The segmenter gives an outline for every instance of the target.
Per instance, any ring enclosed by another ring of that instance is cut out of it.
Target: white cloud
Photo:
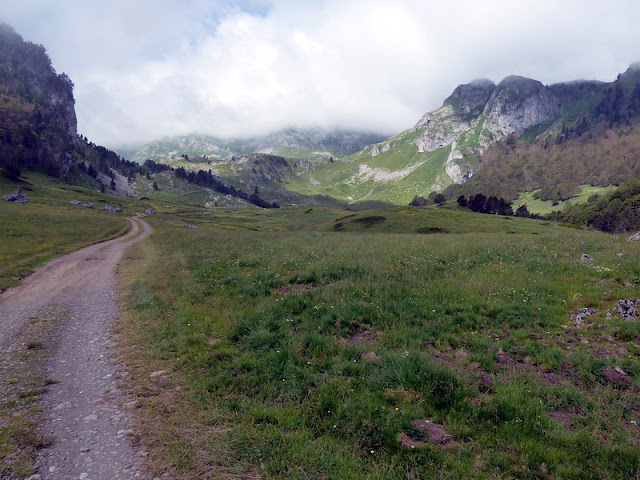
[[[87,2],[79,0],[4,0],[3,16],[24,38],[45,45],[57,70],[67,72],[74,82],[80,131],[93,141],[110,146],[149,140],[167,135],[196,132],[226,136],[253,135],[292,125],[362,128],[394,133],[412,125],[424,111],[436,108],[457,84],[482,76],[497,81],[510,74],[525,75],[548,83],[583,78],[611,80],[631,62],[639,59],[640,32],[635,24],[640,15],[640,4],[634,0],[614,0],[606,4],[589,0],[552,1],[460,0],[435,1],[413,0],[228,1],[118,0]]]

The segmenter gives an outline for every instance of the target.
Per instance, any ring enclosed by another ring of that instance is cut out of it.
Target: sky
[[[482,77],[498,82],[511,73],[534,78],[546,84],[581,79],[612,81],[632,63],[640,60],[640,3],[636,0],[436,0],[0,0],[0,21],[11,24],[25,40],[44,45],[58,73],[66,72],[73,81],[79,132],[91,141],[112,148],[137,145],[168,136],[197,133],[229,138],[260,135],[288,127],[346,128],[393,134],[413,126],[423,113],[439,107],[457,85]]]

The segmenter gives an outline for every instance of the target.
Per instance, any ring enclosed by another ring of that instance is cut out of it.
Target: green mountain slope
[[[550,91],[539,82],[521,77],[512,76],[506,78],[497,86],[489,80],[476,80],[466,85],[460,85],[439,109],[424,115],[413,128],[405,131],[383,142],[372,145],[344,159],[345,163],[352,164],[349,176],[341,179],[346,185],[338,198],[351,201],[370,199],[399,203],[409,202],[415,195],[443,189],[453,183],[462,183],[472,176],[478,166],[480,155],[493,143],[513,133],[523,133],[526,129],[555,119],[561,112],[560,102]],[[331,174],[316,170],[305,177],[291,183],[290,187],[298,191],[317,192],[330,188],[323,180],[331,179]],[[325,166],[320,170],[333,170],[336,166]]]
[[[343,157],[361,149],[366,145],[386,139],[385,135],[350,130],[302,129],[290,128],[263,136],[240,139],[223,139],[208,135],[188,135],[161,139],[136,148],[123,148],[117,149],[121,154],[141,164],[148,159],[163,162],[184,156],[205,158],[210,161],[225,161],[235,157],[255,153],[265,153],[294,158],[309,159],[336,158]]]
[[[638,153],[640,134],[636,130],[640,117],[640,65],[634,64],[614,82],[579,81],[546,86],[534,80],[510,75],[497,85],[486,79],[459,86],[440,108],[423,116],[414,127],[387,140],[370,146],[333,164],[323,165],[288,182],[287,187],[302,193],[325,193],[345,201],[375,200],[393,203],[407,203],[415,196],[444,190],[449,199],[461,194],[483,193],[513,199],[520,193],[542,189],[542,200],[562,201],[580,193],[580,185],[587,184],[605,186],[620,183],[639,170]]]

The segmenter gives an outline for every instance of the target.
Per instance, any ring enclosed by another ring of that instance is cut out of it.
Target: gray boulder
[[[107,205],[100,209],[113,213],[118,213],[122,211],[121,207],[117,206],[118,207],[113,207],[109,205]]]
[[[80,206],[85,208],[94,209],[96,208],[94,204],[77,200],[72,200],[68,202],[73,205]]]
[[[571,314],[571,319],[573,320],[576,327],[580,327],[585,321],[589,317],[597,313],[596,310],[590,307],[586,307],[588,308],[583,308]]]
[[[18,189],[17,190],[9,194],[2,196],[0,200],[22,204],[27,204],[29,201],[29,197]]]
[[[628,242],[633,242],[640,241],[640,232],[638,232],[634,234],[626,238]]]
[[[634,321],[638,319],[638,308],[640,305],[640,299],[632,299],[630,300],[620,300],[616,308],[619,315],[625,320],[630,321]]]

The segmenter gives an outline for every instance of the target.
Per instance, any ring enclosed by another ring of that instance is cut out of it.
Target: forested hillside
[[[103,147],[97,146],[77,134],[77,122],[75,112],[72,81],[65,73],[57,74],[44,47],[24,40],[8,24],[0,24],[0,166],[5,176],[14,180],[19,178],[22,168],[36,169],[58,178],[67,180],[88,174],[90,178],[97,179],[100,172],[106,177],[95,186],[105,185],[114,175],[113,169],[128,177],[140,171],[140,166],[132,162],[123,161],[117,154]]]

